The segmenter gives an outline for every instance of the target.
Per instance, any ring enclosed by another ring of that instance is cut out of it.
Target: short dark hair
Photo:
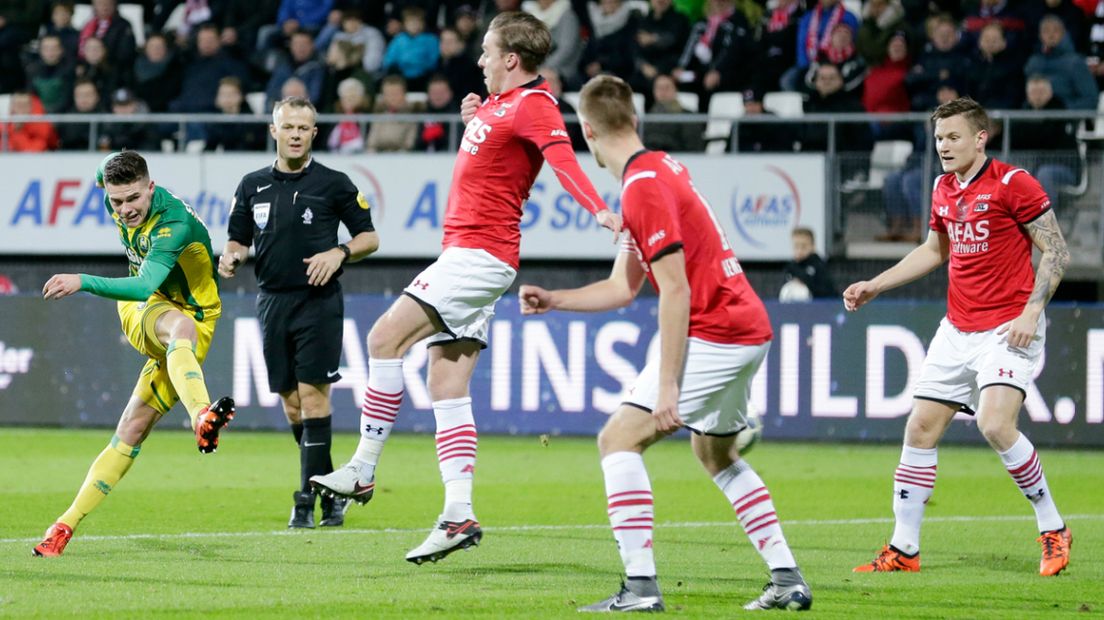
[[[517,54],[525,71],[536,73],[550,52],[552,45],[551,35],[547,26],[533,15],[521,12],[504,12],[496,16],[488,26],[488,31],[493,31],[497,34],[499,47],[504,52]]]
[[[420,19],[424,22],[426,19],[426,13],[425,9],[419,6],[408,6],[401,11],[401,16],[403,20],[410,19]]]
[[[275,124],[277,115],[280,109],[286,106],[293,108],[308,108],[317,119],[317,110],[311,101],[307,98],[295,96],[291,96],[277,101],[273,107],[272,114],[273,124]]]
[[[989,131],[990,127],[990,119],[984,108],[977,102],[969,97],[961,97],[938,106],[932,113],[930,119],[934,123],[939,120],[946,119],[959,115],[963,116],[971,128],[976,132]]]
[[[384,77],[381,81],[380,85],[382,90],[383,87],[389,85],[395,85],[402,86],[405,90],[408,86],[407,80],[401,75],[397,74],[392,74]]]
[[[582,89],[580,96],[580,113],[588,124],[601,134],[616,134],[634,131],[633,118],[635,113],[632,97],[632,89],[624,80],[610,75],[599,75],[588,81]]]
[[[815,242],[815,235],[812,229],[805,227],[799,227],[792,228],[791,237],[802,236],[807,237],[811,242]]]
[[[123,185],[139,181],[147,181],[149,177],[148,167],[145,159],[135,151],[122,151],[107,161],[104,167],[104,184]]]
[[[218,83],[219,86],[231,86],[235,88],[241,92],[244,92],[242,83],[240,78],[233,76],[227,76],[220,79]]]

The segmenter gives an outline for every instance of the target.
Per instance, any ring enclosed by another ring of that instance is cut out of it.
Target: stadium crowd
[[[804,112],[926,112],[951,95],[969,95],[990,109],[1095,109],[1104,79],[1104,0],[853,0],[560,0],[143,0],[140,24],[123,16],[115,0],[91,0],[91,19],[75,25],[72,1],[0,0],[0,94],[10,93],[10,113],[131,114],[149,112],[250,114],[266,112],[279,97],[305,95],[324,113],[455,113],[464,94],[485,92],[478,63],[483,31],[498,12],[520,10],[534,14],[549,26],[555,43],[542,71],[556,94],[578,90],[587,79],[602,72],[620,76],[646,97],[647,114],[705,112],[715,92],[741,93],[746,115],[763,114],[763,94],[782,90],[802,93]],[[12,151],[156,149],[178,126],[143,125],[119,120],[89,132],[87,123],[0,123],[0,144]],[[437,151],[449,148],[448,128],[438,122],[378,121],[370,125],[350,120],[322,127],[320,148],[338,152]],[[740,130],[740,151],[824,150],[824,127],[799,129],[760,124]],[[267,139],[262,124],[189,124],[184,139],[202,142],[208,150],[258,150]],[[646,129],[645,143],[652,147],[686,152],[702,149],[701,127],[656,122]],[[874,139],[913,139],[909,126],[874,124],[854,127],[840,142],[855,150],[868,150]],[[680,103],[679,93],[697,94],[697,110]],[[1029,94],[1032,85],[1051,94],[1042,102]],[[562,101],[561,112],[574,114],[570,103]],[[584,148],[580,135],[572,135],[576,148]]]

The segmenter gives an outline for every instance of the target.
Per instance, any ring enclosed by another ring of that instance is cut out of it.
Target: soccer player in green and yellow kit
[[[129,262],[129,278],[107,278],[83,274],[56,274],[43,287],[44,299],[59,299],[81,291],[117,300],[122,330],[133,347],[148,358],[133,393],[121,417],[112,440],[93,463],[71,507],[47,530],[45,539],[32,550],[38,556],[61,555],[78,523],[104,499],[129,469],[153,426],[180,399],[191,417],[200,453],[212,452],[217,448],[219,430],[234,417],[234,402],[227,396],[211,404],[200,365],[206,356],[221,309],[214,257],[207,228],[188,205],[151,181],[146,162],[137,152],[127,151],[107,156],[97,172],[97,182],[105,187],[105,206],[116,224]]]

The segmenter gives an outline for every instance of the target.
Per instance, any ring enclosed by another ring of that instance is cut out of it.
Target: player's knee
[[[927,449],[934,447],[937,443],[939,438],[939,429],[935,423],[922,417],[914,415],[910,417],[906,425],[905,442],[908,446],[916,448]]]
[[[368,352],[370,357],[376,359],[394,359],[399,356],[397,349],[390,334],[387,329],[377,324],[370,332],[367,338]]]
[[[1016,434],[1017,431],[1014,423],[996,416],[979,416],[978,423],[978,427],[983,436],[990,445],[1001,450],[1006,444],[1012,443],[1007,439]]]
[[[170,332],[170,336],[172,340],[187,339],[194,343],[197,339],[197,329],[195,323],[189,319],[181,320],[175,322]]]

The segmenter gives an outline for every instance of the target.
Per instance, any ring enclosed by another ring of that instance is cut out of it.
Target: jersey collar
[[[538,75],[536,78],[526,83],[504,92],[498,94],[493,97],[497,100],[503,98],[516,91],[537,88],[547,83],[544,77]]]
[[[993,158],[987,157],[982,166],[976,174],[964,183],[958,181],[959,188],[962,190],[980,178],[987,171],[991,164]]]
[[[271,166],[271,172],[274,178],[281,180],[286,180],[298,178],[307,174],[313,169],[313,157],[312,155],[300,171],[292,173],[284,172],[278,169],[276,160]]]
[[[639,157],[644,155],[650,152],[648,148],[642,148],[631,155],[626,162],[622,172],[622,179],[626,176],[629,168],[634,161]]]

